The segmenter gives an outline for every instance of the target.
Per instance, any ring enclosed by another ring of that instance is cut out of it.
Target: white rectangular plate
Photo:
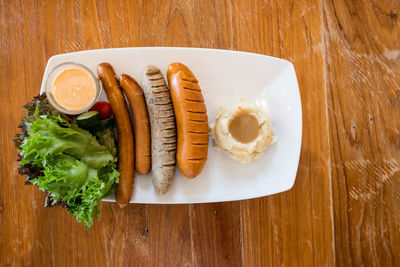
[[[222,152],[214,150],[211,139],[208,154],[208,159],[204,168],[200,175],[194,179],[186,179],[177,168],[174,182],[169,192],[161,196],[156,193],[152,184],[151,174],[146,176],[136,175],[135,190],[131,203],[156,203],[160,204],[175,203],[197,203],[239,200],[265,196],[288,190],[293,186],[297,171],[301,147],[302,129],[302,113],[300,96],[294,66],[289,61],[263,55],[225,50],[190,48],[152,47],[142,48],[138,47],[95,50],[56,55],[50,58],[45,69],[41,90],[44,91],[44,81],[50,72],[55,66],[64,62],[74,62],[82,64],[90,68],[95,74],[97,65],[102,62],[110,62],[118,75],[125,73],[132,76],[140,83],[144,68],[148,65],[154,65],[160,68],[165,76],[168,64],[175,62],[180,62],[188,66],[193,72],[199,81],[208,108],[209,123],[214,121],[220,107],[238,102],[243,97],[265,109],[270,116],[277,142],[266,149],[265,154],[258,160],[250,164],[242,164],[231,159]],[[104,201],[114,201],[114,197],[109,197]],[[101,99],[107,99],[102,94]]]

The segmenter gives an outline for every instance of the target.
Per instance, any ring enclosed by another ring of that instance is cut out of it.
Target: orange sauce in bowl
[[[96,96],[96,83],[94,79],[91,74],[84,70],[76,68],[70,68],[62,71],[58,74],[54,81],[53,86],[53,95],[56,102],[63,108],[67,110],[73,111],[85,109],[87,107],[91,104]]]

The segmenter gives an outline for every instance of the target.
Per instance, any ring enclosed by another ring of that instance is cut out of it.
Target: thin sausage
[[[134,187],[134,176],[135,172],[134,165],[134,139],[131,121],[128,109],[113,68],[109,63],[102,63],[98,65],[97,70],[98,75],[101,80],[109,102],[113,115],[115,119],[118,137],[118,161],[119,159],[118,168],[120,173],[119,182],[116,188],[115,193],[116,202],[122,207],[126,206],[131,199]]]
[[[149,118],[146,104],[142,89],[135,79],[125,74],[122,74],[119,79],[120,85],[126,96],[129,102],[133,117],[135,140],[136,145],[135,148],[135,168],[138,173],[142,175],[145,175],[149,173],[151,168],[151,146]]]

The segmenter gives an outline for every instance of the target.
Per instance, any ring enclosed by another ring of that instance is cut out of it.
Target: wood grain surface
[[[0,148],[0,266],[335,266],[400,266],[400,1],[299,0],[279,1],[230,1],[226,0],[172,1],[57,1],[0,1]],[[56,54],[89,49],[133,46],[184,46],[229,49],[259,53],[284,58],[294,63],[299,84],[303,110],[303,135],[301,156],[295,185],[290,191],[258,199],[223,203],[192,205],[130,205],[123,210],[111,203],[101,203],[101,215],[92,228],[86,230],[61,208],[43,209],[45,195],[33,186],[24,186],[24,178],[17,174],[16,150],[12,141],[23,113],[22,106],[38,93],[47,59]]]

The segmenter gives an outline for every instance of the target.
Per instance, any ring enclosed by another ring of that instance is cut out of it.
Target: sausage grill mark
[[[201,120],[191,119],[189,118],[188,120],[192,122],[206,122],[205,118],[204,120]]]
[[[208,132],[196,131],[188,131],[188,133],[197,134],[207,134],[208,136]]]
[[[188,113],[199,114],[206,114],[206,112],[202,111],[197,111],[187,110]]]
[[[197,79],[193,78],[183,78],[180,80],[190,82],[197,84],[198,84],[198,83]]]
[[[193,161],[202,161],[207,159],[207,157],[202,157],[200,158],[189,158],[186,160]]]
[[[199,89],[187,87],[182,87],[186,90],[198,92],[201,92],[201,90]]]
[[[189,99],[185,98],[184,100],[191,102],[200,103],[204,103],[204,101],[202,100],[193,99]]]
[[[157,76],[157,77],[150,78],[148,79],[152,82],[158,81],[163,79],[163,77],[161,76]]]

